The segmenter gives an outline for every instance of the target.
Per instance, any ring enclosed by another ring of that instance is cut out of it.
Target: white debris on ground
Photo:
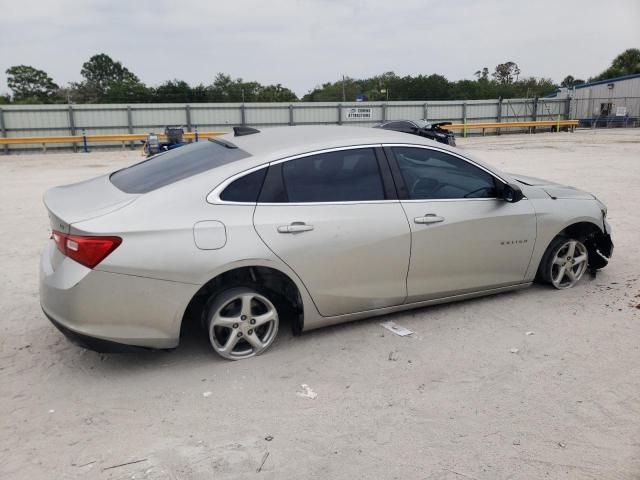
[[[413,334],[414,332],[404,327],[398,325],[392,321],[387,321],[380,324],[381,326],[399,336],[408,336]]]
[[[300,397],[305,398],[314,399],[317,397],[317,393],[312,390],[307,384],[301,384],[300,386],[300,390],[295,393]]]

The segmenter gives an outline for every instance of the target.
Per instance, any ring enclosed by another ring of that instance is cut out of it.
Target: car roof
[[[191,192],[195,195],[204,190],[209,192],[219,183],[233,176],[268,164],[273,161],[328,149],[364,145],[397,144],[429,146],[441,150],[447,150],[472,160],[500,176],[505,177],[500,171],[488,165],[466,152],[462,152],[453,147],[419,136],[380,128],[328,125],[312,126],[290,126],[263,128],[259,133],[237,136],[231,133],[209,139],[224,143],[228,143],[251,154],[238,160],[221,165],[206,172],[179,181],[150,193],[159,192],[163,195],[170,190],[179,191],[181,196],[186,192]]]
[[[365,126],[313,125],[315,126],[290,126],[265,128],[254,134],[240,136],[236,136],[232,133],[212,138],[228,142],[249,153],[249,157],[233,162],[240,171],[285,158],[328,149],[362,145],[392,144],[423,145],[453,152],[477,163],[499,175],[505,175],[500,170],[484,162],[468,152],[463,152],[458,149],[431,139],[407,133]]]
[[[213,138],[232,143],[239,148],[248,152],[256,159],[256,163],[261,163],[291,156],[319,150],[351,146],[388,143],[405,143],[424,145],[434,145],[433,141],[428,139],[390,130],[366,127],[342,126],[329,126],[295,126],[266,128],[257,133],[249,135],[236,136],[232,133]]]

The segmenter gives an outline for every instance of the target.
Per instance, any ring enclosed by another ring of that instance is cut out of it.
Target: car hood
[[[571,186],[564,185],[538,178],[519,174],[508,174],[515,180],[527,186],[540,189],[547,193],[551,198],[558,199],[582,199],[591,200],[595,199],[594,195]]]

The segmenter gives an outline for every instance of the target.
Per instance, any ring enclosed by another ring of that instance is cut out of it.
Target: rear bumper
[[[42,254],[40,265],[40,300],[43,311],[56,327],[76,343],[91,349],[103,352],[130,350],[136,347],[156,349],[174,348],[178,345],[182,317],[188,303],[199,288],[195,285],[165,281],[88,269],[66,257],[62,258],[51,240]]]
[[[101,353],[128,353],[153,350],[150,348],[124,344],[93,337],[76,332],[66,327],[52,318],[43,308],[43,312],[55,327],[62,333],[73,343],[78,346]]]

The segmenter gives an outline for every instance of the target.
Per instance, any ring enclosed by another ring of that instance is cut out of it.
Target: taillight
[[[52,236],[59,250],[68,257],[89,268],[93,268],[97,265],[112,252],[122,243],[122,238],[115,236],[83,236],[66,234],[58,231],[53,231]]]

